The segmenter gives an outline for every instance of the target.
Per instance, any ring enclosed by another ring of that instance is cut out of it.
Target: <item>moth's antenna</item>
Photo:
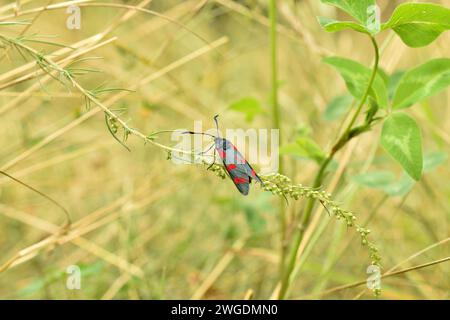
[[[220,136],[219,133],[219,129],[218,120],[217,120],[219,116],[220,115],[215,115],[214,118],[215,123],[217,132],[217,136],[219,137]]]
[[[196,135],[194,134],[203,135],[209,136],[214,138],[216,137],[212,135],[207,133],[198,132],[188,131],[184,131],[186,132],[182,132],[182,134],[189,134]]]
[[[65,214],[67,219],[67,225],[70,225],[71,223],[70,215],[67,209],[58,202],[49,196],[31,186],[20,180],[3,171],[0,170],[0,174],[1,174],[20,184],[25,187],[45,198],[61,209]]]

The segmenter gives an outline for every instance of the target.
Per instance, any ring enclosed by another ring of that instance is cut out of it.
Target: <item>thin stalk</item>
[[[56,10],[61,9],[75,5],[79,7],[96,7],[105,8],[103,7],[115,8],[131,10],[144,13],[158,17],[176,25],[181,28],[185,30],[209,46],[211,44],[204,38],[189,28],[187,26],[168,16],[155,11],[144,8],[137,6],[130,5],[117,3],[99,2],[88,2],[91,0],[72,0],[53,4],[42,7],[35,8],[27,10],[23,10],[16,13],[5,16],[0,17],[0,21],[12,18],[16,18],[19,16],[27,15],[44,11]]]
[[[411,271],[422,269],[431,266],[450,261],[450,257],[446,257],[444,258],[443,258],[426,263],[407,268],[397,271],[384,273],[381,277],[382,279],[402,274],[407,273]],[[367,280],[364,280],[350,284],[339,286],[325,291],[321,293],[320,292],[320,296],[326,295],[335,292],[356,287],[363,285],[367,283]]]
[[[364,106],[369,94],[377,73],[379,61],[379,49],[376,41],[371,35],[370,39],[374,47],[375,55],[375,60],[371,75],[365,92],[351,120],[341,136],[331,150],[330,154],[323,161],[316,176],[313,184],[313,188],[317,188],[321,187],[324,179],[326,169],[330,163],[334,158],[335,154],[346,145],[351,138],[349,134]],[[288,263],[281,282],[281,286],[279,294],[279,299],[284,299],[288,290],[290,283],[290,277],[296,263],[297,259],[298,250],[303,239],[305,231],[309,223],[316,199],[308,199],[300,224],[298,226],[298,231],[296,234],[290,255]]]
[[[57,201],[52,198],[44,193],[31,186],[24,182],[16,178],[5,172],[0,170],[0,174],[4,175],[14,181],[18,183],[36,193],[43,197],[61,209],[64,213],[66,217],[67,221],[66,227],[67,226],[71,225],[71,220],[70,215],[67,209]]]
[[[279,138],[281,142],[281,132],[280,113],[278,99],[278,74],[277,51],[277,13],[276,0],[270,0],[269,7],[270,31],[270,47],[271,85],[271,93],[270,100],[271,98],[273,128],[279,129]],[[280,279],[282,279],[284,275],[284,268],[287,248],[286,243],[286,232],[287,228],[286,223],[286,217],[283,199],[280,199],[279,206],[280,242],[280,254],[279,269]],[[282,158],[280,154],[278,159],[279,173],[283,173]]]
[[[115,113],[99,101],[95,96],[80,85],[69,71],[65,69],[49,58],[19,41],[16,41],[0,34],[0,40],[2,40],[26,51],[36,60],[36,64],[41,67],[42,70],[53,77],[59,82],[59,78],[50,73],[55,72],[59,75],[65,77],[86,99],[94,104],[98,107],[111,119],[115,120],[123,129],[127,135],[133,135],[141,139],[146,143],[149,143],[155,146],[171,152],[176,152],[184,154],[194,154],[193,151],[178,149],[166,146],[157,142],[153,139],[156,133],[151,134],[150,136],[146,135],[138,130],[131,127]],[[215,49],[215,44],[213,43],[208,45]],[[43,69],[47,67],[50,69]]]
[[[365,91],[364,95],[359,104],[356,111],[347,128],[343,135],[343,137],[348,136],[348,134],[352,128],[358,117],[367,99],[370,92],[370,90],[375,79],[377,73],[379,61],[379,50],[378,45],[374,37],[370,37],[372,43],[374,47],[375,55],[375,60],[373,69],[370,78],[368,86]]]
[[[280,113],[278,101],[278,73],[277,50],[277,34],[276,30],[277,16],[276,0],[270,0],[269,14],[270,18],[270,41],[271,63],[271,99],[272,113],[273,127],[280,130]],[[279,167],[279,171],[282,171],[282,164],[280,160]]]

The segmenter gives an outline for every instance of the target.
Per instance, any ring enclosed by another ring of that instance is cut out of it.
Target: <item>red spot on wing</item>
[[[237,184],[241,184],[248,183],[247,179],[246,178],[242,178],[236,177],[234,179],[234,183]]]
[[[256,178],[256,174],[254,170],[255,169],[251,169],[251,173],[254,178]]]
[[[226,154],[224,150],[220,149],[217,149],[217,151],[222,159],[225,159],[226,158]]]
[[[238,167],[234,164],[231,164],[227,166],[227,170],[230,171],[235,169]]]

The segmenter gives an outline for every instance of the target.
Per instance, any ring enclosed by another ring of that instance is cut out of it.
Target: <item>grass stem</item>
[[[376,40],[371,35],[370,39],[374,47],[375,55],[375,60],[371,75],[365,92],[351,120],[341,136],[332,148],[330,153],[323,161],[316,176],[313,184],[313,188],[317,188],[321,187],[324,179],[326,170],[333,159],[336,153],[346,145],[351,138],[349,134],[351,131],[368,97],[377,73],[379,62],[379,49]],[[294,239],[292,248],[289,257],[286,268],[284,272],[279,293],[279,299],[284,299],[291,283],[291,275],[297,261],[298,250],[303,239],[305,231],[309,223],[315,203],[315,199],[308,199],[306,206],[304,210],[300,224],[298,226],[298,231]]]
[[[270,57],[271,79],[271,97],[270,95],[272,111],[272,127],[279,130],[279,141],[282,141],[281,134],[280,112],[278,100],[278,71],[277,48],[277,11],[276,0],[270,0],[269,7],[270,33]],[[286,218],[284,201],[280,198],[279,205],[280,243],[280,254],[279,269],[280,279],[282,279],[284,275],[285,258],[287,249],[286,244]],[[279,173],[283,173],[283,167],[282,158],[279,154],[278,163]]]

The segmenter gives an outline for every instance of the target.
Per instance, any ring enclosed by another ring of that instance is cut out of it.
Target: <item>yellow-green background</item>
[[[101,298],[150,299],[196,298],[241,299],[252,289],[256,298],[270,298],[277,282],[279,249],[278,200],[254,184],[249,197],[241,196],[230,181],[220,179],[198,166],[174,166],[163,150],[134,137],[129,138],[130,154],[108,134],[101,111],[81,122],[82,115],[88,113],[83,98],[75,88],[65,87],[53,80],[41,84],[34,79],[0,90],[0,109],[9,106],[0,116],[0,168],[58,200],[69,210],[78,229],[84,232],[66,242],[47,245],[0,274],[0,298],[97,299]],[[82,7],[81,30],[67,30],[65,8],[15,18],[19,20],[36,18],[26,34],[55,35],[49,40],[70,46],[113,27],[101,40],[116,39],[83,56],[103,58],[81,64],[102,71],[77,78],[84,88],[92,89],[98,86],[130,88],[146,77],[163,74],[118,99],[110,108],[125,108],[122,118],[142,132],[192,127],[195,120],[202,120],[207,129],[212,125],[212,117],[219,112],[222,128],[271,128],[270,103],[270,51],[266,1],[249,0],[245,1],[155,0],[145,6],[186,26],[190,32],[174,23],[147,13],[138,12],[125,21],[119,20],[127,10],[118,8]],[[365,135],[339,153],[337,159],[343,170],[331,174],[325,186],[345,208],[353,211],[361,222],[374,213],[368,226],[372,231],[371,238],[380,248],[385,272],[401,262],[398,270],[450,256],[449,229],[450,195],[448,161],[427,175],[405,197],[385,198],[384,193],[355,185],[351,180],[354,175],[375,170],[390,170],[400,176],[402,171],[378,146],[380,125]],[[348,31],[330,34],[322,30],[316,20],[318,15],[344,19],[345,15],[315,0],[279,1],[278,57],[280,86],[279,90],[283,143],[292,142],[298,130],[307,130],[326,151],[334,141],[342,120],[328,122],[323,119],[324,108],[335,96],[345,93],[345,84],[334,70],[320,61],[324,56],[337,55],[350,58],[370,66],[374,57],[370,43],[364,35]],[[374,298],[366,286],[319,295],[328,289],[366,279],[369,261],[354,232],[322,211],[313,215],[314,231],[302,257],[302,265],[291,291],[290,298]],[[63,213],[45,199],[6,178],[0,177],[0,263],[4,264],[17,254],[58,231],[64,220]],[[381,299],[449,299],[450,271],[448,262],[383,280]],[[450,151],[449,90],[408,110],[422,128],[424,151]],[[382,47],[381,66],[388,73],[416,66],[432,58],[448,57],[450,50],[450,33],[444,34],[429,47],[417,49],[408,48],[388,31],[377,38]],[[310,185],[318,166],[312,161],[285,156],[285,173],[295,182]],[[244,97],[256,97],[267,112],[247,123],[243,114],[228,110],[228,105]],[[71,291],[66,289],[66,268],[74,263],[82,268],[82,289]],[[15,50],[0,59],[0,76],[27,63]],[[400,1],[380,1],[383,22]],[[204,52],[166,73],[166,67],[199,50]],[[46,6],[49,1],[22,1],[21,10]],[[25,26],[0,27],[1,34],[17,36]],[[290,202],[286,209],[289,216],[299,213],[305,202]],[[0,17],[14,13],[8,7],[13,1],[0,0]],[[33,48],[50,54],[59,48],[31,42]],[[409,257],[441,241],[445,242],[408,261]],[[99,96],[103,102],[118,93],[113,92]],[[165,136],[157,140],[167,145],[174,144]],[[139,5],[139,1],[116,1],[129,5]],[[448,0],[428,1],[450,6]],[[208,48],[209,43],[219,40],[216,49]],[[29,95],[23,93],[34,85]]]

